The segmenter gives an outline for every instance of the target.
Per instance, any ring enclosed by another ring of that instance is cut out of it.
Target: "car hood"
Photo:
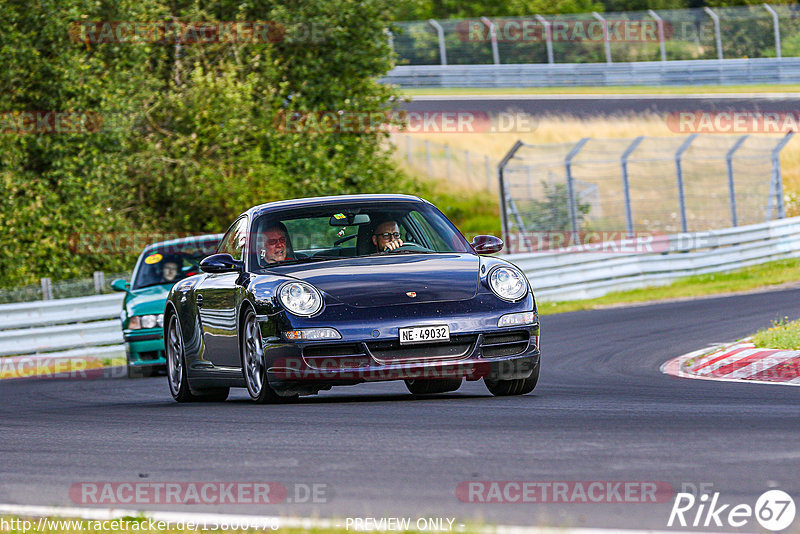
[[[129,316],[153,314],[160,314],[164,312],[167,298],[172,285],[168,284],[163,284],[144,288],[131,291],[126,301],[126,305]]]
[[[358,307],[369,307],[399,304],[469,300],[477,294],[480,259],[474,254],[419,254],[375,256],[336,260],[279,267],[271,270],[306,281],[343,303]]]

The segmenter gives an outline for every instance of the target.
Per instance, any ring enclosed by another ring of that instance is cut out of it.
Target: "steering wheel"
[[[338,246],[347,241],[355,238],[359,235],[357,234],[353,234],[351,235],[345,236],[336,240],[333,244],[334,247]]]
[[[389,253],[398,251],[409,250],[429,251],[431,250],[416,243],[412,242],[404,242],[402,245],[393,250],[387,251]]]

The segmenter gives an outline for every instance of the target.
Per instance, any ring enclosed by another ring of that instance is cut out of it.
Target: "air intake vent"
[[[327,344],[323,345],[314,345],[308,346],[303,349],[303,356],[307,364],[313,369],[347,369],[365,367],[369,365],[369,358],[364,350],[363,345],[359,344]]]
[[[528,347],[529,340],[530,336],[528,331],[520,331],[518,332],[506,332],[495,334],[490,334],[484,335],[481,347],[483,357],[488,358],[508,356],[519,354],[524,352]]]

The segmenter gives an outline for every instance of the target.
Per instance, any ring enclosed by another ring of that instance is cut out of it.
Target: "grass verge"
[[[478,88],[412,88],[400,89],[401,93],[412,97],[420,95],[539,95],[590,94],[659,94],[667,95],[708,94],[761,93],[779,93],[800,92],[800,84],[770,84],[769,85],[693,86],[610,86],[588,87],[540,87]]]
[[[623,304],[646,303],[681,298],[708,296],[755,290],[800,281],[800,258],[775,261],[730,272],[690,276],[667,285],[610,293],[600,298],[560,302],[538,302],[540,315],[544,315],[599,308]],[[800,325],[798,325],[798,339],[800,341]]]
[[[789,321],[787,316],[782,319],[774,322],[772,327],[760,330],[753,336],[753,342],[757,348],[767,348],[787,350],[800,350],[800,320]]]

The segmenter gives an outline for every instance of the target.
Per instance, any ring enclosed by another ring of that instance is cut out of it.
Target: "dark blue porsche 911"
[[[245,387],[255,402],[281,402],[335,387],[370,381],[404,380],[411,393],[421,395],[456,391],[464,380],[482,380],[493,395],[519,395],[533,391],[539,376],[539,322],[534,298],[525,275],[508,261],[486,255],[500,251],[503,241],[491,236],[477,236],[471,244],[435,206],[420,198],[403,195],[355,195],[280,201],[255,207],[240,215],[225,234],[215,253],[200,262],[203,273],[185,279],[172,288],[163,313],[169,388],[177,402],[226,400],[230,387]]]

